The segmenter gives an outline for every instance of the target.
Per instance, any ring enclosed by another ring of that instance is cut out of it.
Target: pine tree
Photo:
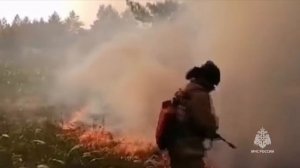
[[[79,16],[72,10],[69,14],[68,18],[65,19],[65,23],[67,28],[67,31],[72,33],[75,34],[79,33],[82,29],[83,23],[79,20]]]
[[[20,26],[22,21],[19,15],[18,14],[16,15],[15,16],[12,23],[12,27]]]

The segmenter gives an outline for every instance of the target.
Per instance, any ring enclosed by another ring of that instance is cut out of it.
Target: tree
[[[27,25],[31,24],[31,23],[30,19],[26,16],[21,22],[21,24],[23,24]]]
[[[55,10],[53,14],[49,16],[48,23],[53,24],[60,24],[61,23],[61,19],[57,12]]]
[[[5,18],[1,18],[0,20],[0,53],[2,52],[1,50],[7,49],[6,48],[5,42],[7,39],[7,32],[9,31],[6,31],[10,28],[8,22],[7,24],[7,20]]]
[[[180,6],[176,1],[171,0],[167,0],[163,2],[158,2],[154,4],[151,3],[147,3],[146,5],[149,10],[150,10],[153,17],[158,20],[169,20],[173,18],[175,14],[178,10]]]
[[[117,10],[116,10],[110,5],[107,6],[101,5],[98,10],[97,14],[97,18],[94,22],[92,26],[93,31],[94,30],[107,29],[113,29],[116,27],[113,25],[117,25],[121,20],[120,16]]]
[[[40,24],[45,24],[45,22],[43,18],[41,17],[39,21]]]
[[[16,15],[15,16],[13,20],[12,25],[14,28],[16,26],[20,26],[22,21],[19,15],[18,14]]]
[[[65,23],[67,28],[67,31],[75,34],[80,33],[78,32],[82,29],[83,23],[79,20],[79,16],[72,10],[69,14],[68,18],[65,19]]]
[[[149,10],[145,7],[140,4],[140,3],[129,0],[126,0],[126,3],[129,8],[132,12],[137,20],[144,22],[152,22],[153,20],[153,19]]]
[[[8,25],[6,18],[2,18],[1,20],[0,18],[0,31],[4,30],[9,27],[9,23]]]
[[[118,33],[122,28],[122,20],[117,10],[115,9],[110,5],[106,6],[104,5],[100,5],[100,6],[97,13],[97,17],[93,24],[92,23],[91,29],[88,34],[89,38],[88,39],[92,44],[96,44],[98,45],[101,43],[110,39]]]
[[[147,23],[152,23],[157,21],[170,20],[174,17],[176,13],[180,8],[181,7],[179,3],[175,1],[171,0],[167,0],[163,2],[151,3],[147,3],[146,6],[144,6],[137,2],[135,2],[131,0],[126,0],[126,3],[127,5],[134,15],[136,19],[142,22]]]
[[[52,15],[49,16],[48,23],[47,23],[43,26],[42,27],[44,28],[45,36],[47,42],[49,46],[48,48],[49,50],[53,50],[53,48],[63,47],[65,44],[65,40],[66,40],[65,36],[67,31],[66,29],[66,25],[62,22],[60,17],[57,12],[54,11]]]

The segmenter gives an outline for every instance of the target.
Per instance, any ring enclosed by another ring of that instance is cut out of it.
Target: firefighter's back
[[[203,88],[202,86],[194,83],[189,83],[183,91],[185,95],[183,100],[179,104],[177,110],[177,118],[176,135],[175,135],[172,143],[168,147],[168,151],[170,156],[172,168],[200,168],[204,167],[203,157],[205,156],[205,149],[203,145],[203,141],[205,140],[206,128],[216,125],[215,120],[212,120],[213,117],[211,111],[211,105],[208,93]]]

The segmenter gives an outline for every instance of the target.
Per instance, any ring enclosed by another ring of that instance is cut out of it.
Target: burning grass
[[[90,151],[98,151],[102,153],[107,155],[118,156],[124,159],[137,161],[138,160],[142,161],[145,160],[155,153],[156,149],[155,145],[150,142],[140,139],[121,137],[117,138],[110,132],[100,125],[95,125],[91,126],[78,122],[73,123],[69,123],[63,126],[64,135],[68,138],[74,139],[74,140],[78,141],[81,146],[86,149]]]
[[[60,111],[63,109],[49,108],[44,107],[39,110],[35,110],[36,114],[29,117],[25,115],[31,112],[8,111],[4,109],[0,109],[0,167],[11,168],[17,168],[21,167],[28,168],[32,168],[40,166],[58,168],[99,168],[112,167],[123,168],[162,167],[165,165],[164,160],[159,154],[153,154],[157,151],[154,145],[144,140],[127,137],[117,137],[100,125],[91,125],[73,120],[69,120],[69,122],[62,122],[58,114],[56,117],[55,110]]]
[[[133,160],[137,161],[138,160],[142,161],[150,157],[157,150],[156,146],[152,143],[144,139],[130,136],[116,136],[102,125],[100,124],[94,124],[96,123],[90,125],[83,122],[80,120],[90,112],[88,106],[84,106],[76,111],[72,113],[68,122],[63,122],[61,126],[64,134],[67,138],[75,139],[81,146],[87,150],[91,151],[95,150],[108,155],[118,156],[122,158],[122,159]]]

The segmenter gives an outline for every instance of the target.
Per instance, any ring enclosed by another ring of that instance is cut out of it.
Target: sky
[[[55,11],[64,19],[72,9],[78,14],[85,25],[86,28],[92,23],[96,16],[97,11],[100,5],[102,4],[106,5],[110,4],[120,11],[124,10],[126,6],[125,0],[46,0],[42,1],[36,0],[0,0],[0,18],[5,17],[9,23],[12,21],[16,14],[19,14],[21,18],[27,16],[31,19],[38,19],[42,17],[46,19]],[[140,0],[141,4],[146,2],[149,0]],[[151,0],[154,1],[156,0]]]

